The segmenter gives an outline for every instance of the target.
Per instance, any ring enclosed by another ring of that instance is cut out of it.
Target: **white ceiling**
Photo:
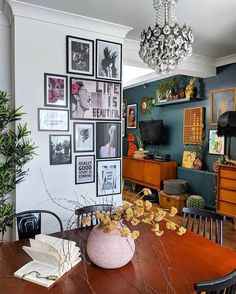
[[[211,66],[221,65],[229,63],[229,57],[225,63],[225,57],[233,55],[233,63],[236,57],[236,0],[178,0],[177,9],[177,15],[180,24],[186,24],[192,27],[195,36],[195,40],[193,44],[193,51],[195,58],[199,55],[203,57],[209,57],[212,61]],[[149,26],[153,27],[155,23],[155,13],[152,0],[17,0],[19,1],[71,13],[111,22],[134,28],[127,34],[127,39],[139,41],[141,31]],[[130,68],[132,77],[127,74],[124,74],[125,78],[123,82],[134,79],[136,73],[138,78],[143,75],[147,78],[147,69],[144,64],[132,64],[141,68]],[[134,85],[135,81],[129,81],[129,85]],[[124,65],[131,65],[124,59]],[[206,63],[205,71],[207,72],[208,68],[208,63]],[[191,74],[192,73],[183,71],[179,73]],[[140,73],[143,65],[145,72]],[[131,45],[138,47],[138,41],[135,46],[131,41]],[[153,72],[152,79],[155,79],[156,76]],[[124,68],[124,73],[127,73],[127,68]],[[140,82],[145,82],[145,78],[141,81],[139,78]],[[139,60],[137,51],[135,54]],[[198,75],[193,71],[192,75]]]
[[[217,58],[219,58],[236,53],[236,0],[178,0],[177,13],[180,24],[186,23],[192,27],[195,35],[195,41],[193,47],[195,55],[196,54]],[[132,27],[133,29],[126,37],[135,40],[139,40],[140,32],[149,25],[153,26],[155,22],[155,12],[152,0],[22,0],[20,1],[68,12],[108,21]]]

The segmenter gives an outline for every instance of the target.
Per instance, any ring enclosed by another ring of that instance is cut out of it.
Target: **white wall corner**
[[[236,54],[234,54],[232,55],[227,56],[220,58],[216,59],[216,65],[217,67],[229,64],[236,63]]]
[[[13,19],[13,15],[12,10],[10,6],[8,1],[7,0],[3,0],[3,13],[6,17],[7,18],[10,25],[12,24]]]
[[[121,38],[125,38],[127,34],[132,28],[125,26],[104,21],[83,16],[64,12],[39,6],[26,3],[15,0],[8,0],[8,2],[11,7],[14,16],[19,16],[36,20],[74,28],[81,29],[92,32],[97,32],[115,37]]]

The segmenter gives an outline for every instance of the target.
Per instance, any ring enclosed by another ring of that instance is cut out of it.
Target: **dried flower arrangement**
[[[163,230],[160,230],[159,222],[164,221],[166,222],[166,229],[174,230],[178,229],[177,235],[182,235],[186,232],[185,228],[178,225],[174,222],[169,220],[166,216],[173,217],[176,215],[177,211],[176,207],[171,207],[171,209],[154,208],[151,202],[147,200],[143,200],[144,196],[151,195],[151,191],[147,188],[143,188],[140,192],[136,194],[130,202],[124,201],[122,206],[116,207],[113,213],[111,213],[100,211],[96,211],[95,216],[97,218],[100,220],[100,225],[104,232],[104,233],[108,233],[118,228],[122,237],[127,237],[130,235],[133,239],[137,239],[140,234],[138,230],[134,230],[131,232],[129,228],[123,225],[122,221],[129,223],[133,226],[143,223],[148,224],[152,226],[152,230],[156,236],[162,236],[164,232]],[[82,223],[85,225],[91,221],[91,217],[84,217]]]

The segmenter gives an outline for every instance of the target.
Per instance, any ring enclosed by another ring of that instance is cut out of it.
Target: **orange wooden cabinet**
[[[219,166],[218,175],[218,181],[217,202],[217,212],[231,217],[236,218],[236,167],[232,166],[225,165],[221,165]]]
[[[130,157],[123,157],[123,179],[128,181],[142,185],[146,187],[152,188],[158,190],[162,190],[162,184],[163,180],[172,179],[176,179],[177,162],[173,161],[166,162],[162,162],[154,160],[137,159]]]

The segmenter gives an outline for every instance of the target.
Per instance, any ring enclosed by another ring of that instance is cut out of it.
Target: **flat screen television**
[[[164,142],[164,132],[163,121],[161,120],[152,120],[150,121],[140,121],[139,124],[141,136],[142,140],[144,145],[162,145]]]

